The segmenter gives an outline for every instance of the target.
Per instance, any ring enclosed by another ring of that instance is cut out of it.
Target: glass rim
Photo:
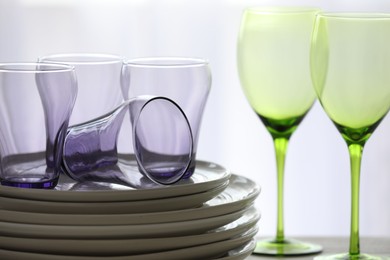
[[[122,56],[113,54],[101,53],[58,53],[54,54],[51,54],[39,57],[38,60],[44,62],[58,63],[67,64],[81,65],[108,64],[123,63],[126,57]]]
[[[390,17],[390,13],[372,12],[321,12],[316,15],[318,17],[337,19],[354,20],[374,20],[389,19]]]
[[[252,6],[254,7],[249,7],[245,9],[245,12],[259,14],[278,14],[283,15],[300,14],[316,12],[320,12],[322,10],[318,7],[308,6]]]
[[[50,73],[67,72],[71,72],[75,71],[74,66],[66,64],[57,63],[43,62],[4,62],[0,63],[0,72],[3,73]],[[41,66],[44,64],[46,69],[49,67],[52,69],[46,70],[41,70],[37,67]]]
[[[172,57],[166,56],[168,57],[145,57],[130,59],[125,61],[124,64],[125,66],[140,67],[161,68],[194,67],[205,66],[209,64],[208,60],[202,58],[186,57]]]
[[[188,161],[185,168],[175,181],[169,182],[163,182],[158,180],[151,175],[144,166],[141,159],[139,154],[136,151],[135,155],[139,166],[142,170],[149,178],[151,180],[156,183],[161,184],[167,185],[175,183],[181,180],[182,177],[184,176],[191,165],[192,161],[192,156],[194,148],[194,139],[192,129],[188,118],[184,111],[175,101],[170,98],[162,96],[150,96],[150,99],[143,104],[141,109],[139,113],[136,117],[132,129],[132,136],[133,140],[135,140],[137,125],[142,115],[142,113],[147,106],[153,102],[158,101],[163,101],[167,102],[176,107],[183,117],[188,127],[190,140],[190,148],[188,156]],[[136,142],[133,142],[134,150],[136,147]]]

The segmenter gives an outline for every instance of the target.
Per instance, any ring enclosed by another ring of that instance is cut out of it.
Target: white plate
[[[146,238],[167,237],[180,236],[200,234],[209,230],[220,227],[238,219],[245,213],[245,208],[244,210],[212,218],[178,222],[153,224],[135,225],[120,225],[90,226],[70,226],[44,225],[24,224],[8,222],[0,222],[0,235],[4,236],[19,237],[65,239],[115,239]]]
[[[224,190],[230,181],[226,181],[225,183],[209,191],[176,197],[138,201],[127,201],[105,202],[65,202],[43,201],[11,198],[7,197],[0,197],[0,208],[8,210],[27,212],[66,214],[108,214],[138,213],[159,212],[174,210],[187,209],[201,206],[205,202],[213,198]]]
[[[27,259],[32,260],[92,260],[101,259],[124,260],[143,260],[158,259],[181,260],[186,259],[190,260],[209,259],[214,259],[224,255],[231,250],[243,246],[253,239],[257,232],[257,227],[254,227],[243,234],[228,240],[197,246],[173,250],[148,254],[121,256],[113,256],[108,258],[105,256],[72,256],[32,253],[0,249],[0,254],[4,259],[23,260]]]
[[[0,196],[23,199],[49,201],[78,202],[102,202],[125,201],[133,201],[166,198],[201,193],[217,187],[224,183],[229,179],[230,173],[227,169],[214,163],[203,161],[197,161],[195,171],[191,178],[180,181],[172,185],[164,186],[152,182],[139,173],[137,164],[135,160],[129,160],[121,163],[126,166],[126,171],[134,184],[133,188],[121,185],[108,183],[84,182],[78,183],[65,176],[61,176],[60,181],[55,190],[33,189],[25,189],[3,186],[0,185]]]
[[[228,187],[220,194],[205,203],[202,207],[190,209],[174,211],[149,213],[131,214],[94,214],[90,215],[84,214],[48,214],[40,213],[20,212],[5,210],[0,210],[0,221],[20,223],[58,225],[111,225],[114,223],[118,225],[151,224],[176,222],[217,217],[239,211],[250,205],[257,197],[260,192],[260,188],[252,181],[242,176],[232,175]]]
[[[243,260],[247,258],[254,250],[256,246],[256,240],[252,239],[254,240],[252,240],[246,244],[235,249],[229,251],[226,256],[220,258],[216,258],[216,260]]]
[[[0,240],[0,248],[16,251],[43,253],[50,254],[73,255],[104,256],[114,256],[149,253],[184,248],[226,240],[244,233],[255,226],[261,215],[252,207],[245,212],[241,218],[224,226],[199,235],[175,237],[170,237],[135,239],[95,239],[91,240],[77,239],[44,239],[32,238],[2,237]]]

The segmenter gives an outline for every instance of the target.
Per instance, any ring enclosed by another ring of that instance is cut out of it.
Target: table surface
[[[309,237],[301,238],[296,238],[296,239],[314,243],[319,244],[323,246],[323,251],[321,254],[317,254],[305,256],[287,257],[280,257],[266,256],[258,255],[254,254],[248,257],[247,260],[261,260],[284,259],[294,259],[305,260],[312,259],[316,256],[321,255],[325,255],[339,253],[347,253],[349,246],[349,238],[345,237]],[[377,238],[371,237],[361,237],[360,240],[360,249],[362,253],[373,254],[385,256],[390,258],[390,237]]]

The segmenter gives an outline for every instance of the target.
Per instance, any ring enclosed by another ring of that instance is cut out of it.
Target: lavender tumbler
[[[122,103],[123,99],[120,86],[120,75],[124,57],[116,55],[100,53],[64,53],[62,54],[54,54],[41,57],[37,60],[41,62],[59,63],[74,66],[77,78],[78,86],[78,92],[76,102],[70,118],[70,125],[83,123],[98,117],[111,111]]]
[[[77,92],[77,85],[73,66],[56,64],[28,63],[2,63],[0,67],[0,175],[1,185],[29,188],[54,188],[57,184],[61,167],[63,146],[70,116],[75,100]]]
[[[204,59],[180,57],[151,57],[149,58],[139,58],[126,61],[123,66],[121,79],[122,93],[125,99],[142,95],[149,95],[164,96],[173,100],[181,107],[188,118],[192,131],[194,144],[191,165],[183,178],[188,178],[193,174],[196,162],[196,154],[199,136],[200,127],[204,110],[211,86],[211,73],[208,62]]]
[[[74,65],[77,76],[79,90],[75,106],[70,121],[71,127],[69,127],[64,146],[64,171],[75,180],[82,181],[113,182],[133,186],[135,173],[123,168],[119,159],[122,154],[130,154],[138,163],[139,171],[153,181],[162,184],[170,184],[179,180],[187,170],[192,159],[187,154],[193,152],[193,144],[192,133],[186,115],[176,103],[167,98],[151,96],[134,97],[130,100],[121,94],[121,73],[123,58],[118,55],[82,53],[71,53],[67,54],[55,54],[38,58],[42,62],[56,62]],[[128,111],[130,115],[130,120],[123,119]]]
[[[140,172],[154,182],[161,184],[171,184],[180,180],[187,171],[191,163],[193,145],[192,132],[186,116],[179,106],[170,99],[163,97],[148,96],[144,95],[126,101],[109,113],[88,122],[70,127],[65,140],[64,151],[64,164],[66,171],[73,179],[82,181],[86,180],[112,182],[131,186],[135,186],[134,177],[128,172],[120,161],[117,148],[119,132],[124,130],[127,134],[129,143],[133,143],[133,149],[131,154],[135,156]],[[131,128],[123,128],[122,125],[129,111]]]

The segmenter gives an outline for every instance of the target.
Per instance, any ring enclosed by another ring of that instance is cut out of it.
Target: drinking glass
[[[315,100],[315,94],[311,83],[309,57],[310,41],[315,15],[319,10],[315,8],[287,7],[277,7],[267,8],[256,7],[246,9],[243,14],[238,40],[237,59],[241,85],[250,104],[273,138],[276,153],[277,171],[277,229],[275,238],[258,241],[254,253],[273,255],[295,255],[315,253],[322,251],[321,246],[294,240],[286,239],[284,233],[283,194],[285,157],[289,140],[292,135],[311,107]]]
[[[58,181],[61,166],[64,138],[67,130],[69,119],[75,100],[77,92],[77,86],[74,68],[70,66],[57,64],[27,63],[2,63],[0,67],[0,175],[1,185],[29,188],[54,188]]]
[[[203,113],[211,86],[211,74],[208,62],[204,59],[181,57],[151,57],[147,58],[140,58],[129,60],[125,62],[122,70],[122,92],[125,99],[142,95],[149,95],[164,96],[176,102],[182,108],[188,119],[191,127],[193,138],[193,152],[190,166],[183,178],[188,178],[193,174],[196,163],[196,154],[199,136],[199,132]]]
[[[140,172],[156,183],[163,184],[172,184],[180,180],[187,171],[191,163],[193,144],[191,128],[186,116],[180,107],[173,101],[165,97],[148,96],[144,95],[129,99],[112,111],[88,122],[69,127],[65,140],[64,149],[64,166],[69,176],[78,181],[106,181],[134,186],[136,177],[131,175],[136,173],[121,169],[123,165],[119,160],[117,146],[119,131],[126,131],[128,138],[128,144],[133,144],[133,154],[136,158]],[[131,128],[121,128],[126,112],[130,113]]]
[[[77,98],[70,120],[70,125],[80,124],[105,114],[111,111],[121,104],[123,100],[121,93],[120,82],[120,78],[121,70],[124,58],[120,56],[101,53],[65,53],[61,54],[54,54],[45,56],[38,58],[39,62],[62,63],[74,66],[77,77],[78,89]]]
[[[360,13],[322,13],[317,15],[312,39],[311,58],[312,81],[319,100],[323,108],[336,127],[347,144],[350,156],[351,172],[351,220],[349,253],[327,256],[322,256],[315,259],[382,259],[382,258],[359,253],[359,189],[361,160],[364,145],[387,113],[390,107],[390,14]]]
[[[181,179],[188,169],[188,165],[192,160],[187,155],[193,150],[192,135],[187,118],[180,107],[173,101],[167,98],[154,96],[138,95],[129,99],[127,92],[122,94],[121,84],[123,57],[117,55],[85,53],[69,53],[67,54],[54,54],[39,58],[39,62],[55,62],[73,65],[77,76],[79,91],[71,118],[69,128],[65,139],[64,152],[64,170],[69,176],[78,181],[98,181],[113,182],[132,186],[137,174],[124,168],[119,158],[122,149],[131,154],[136,158],[139,167],[139,171],[151,180],[160,184],[171,184]],[[128,112],[131,120],[124,120],[124,116]]]

